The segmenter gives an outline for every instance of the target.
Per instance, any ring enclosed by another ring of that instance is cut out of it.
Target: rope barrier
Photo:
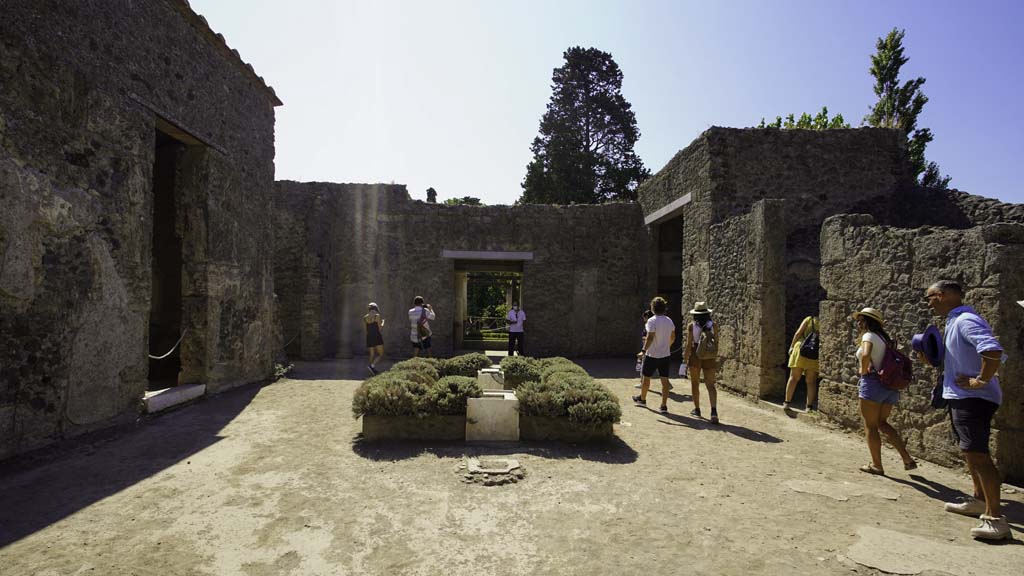
[[[181,335],[170,351],[163,355],[159,356],[155,356],[151,354],[148,354],[148,358],[156,360],[161,360],[166,358],[175,352],[179,345],[182,341],[184,337],[187,333],[187,328]]]

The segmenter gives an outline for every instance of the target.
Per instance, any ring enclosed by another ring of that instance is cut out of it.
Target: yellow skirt
[[[817,372],[819,369],[819,361],[815,359],[810,359],[800,356],[799,352],[803,343],[803,339],[797,341],[796,345],[791,349],[788,364],[788,368],[799,368]]]

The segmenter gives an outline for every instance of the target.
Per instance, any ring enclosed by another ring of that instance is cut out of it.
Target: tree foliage
[[[794,114],[788,114],[784,120],[782,116],[777,116],[774,122],[766,123],[763,117],[757,128],[797,129],[820,130],[850,128],[850,124],[846,123],[842,115],[838,114],[834,117],[830,119],[827,107],[823,106],[822,110],[817,114],[813,116],[805,112],[797,119]]]
[[[899,74],[902,67],[909,59],[905,56],[902,42],[906,31],[894,29],[884,38],[878,38],[876,42],[876,53],[872,55],[870,73],[876,79],[874,90],[878,100],[863,121],[870,126],[899,129],[907,138],[909,155],[916,177],[922,185],[946,188],[950,180],[950,176],[940,176],[940,170],[936,162],[928,162],[925,157],[925,148],[934,139],[930,129],[917,127],[918,117],[928,99],[921,89],[926,80],[920,76],[900,84]]]
[[[533,159],[527,166],[520,203],[599,203],[611,200],[635,200],[637,187],[650,174],[634,151],[634,146],[640,135],[631,106],[621,94],[623,74],[610,54],[593,48],[571,47],[563,53],[565,64],[554,70],[552,78],[552,96],[540,123],[539,135],[532,142]]]
[[[484,206],[481,202],[480,198],[473,197],[469,196],[458,198],[450,198],[445,200],[444,203],[446,205],[459,205],[480,206]]]

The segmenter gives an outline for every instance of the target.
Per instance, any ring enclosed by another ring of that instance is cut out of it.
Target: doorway
[[[508,351],[508,313],[515,301],[522,304],[523,266],[522,261],[468,261],[456,260],[455,265],[456,306],[454,333],[455,349]]]
[[[677,335],[683,335],[684,323],[687,317],[683,312],[690,307],[685,307],[682,298],[683,284],[682,275],[683,269],[682,262],[683,240],[683,218],[679,216],[661,223],[658,227],[657,295],[666,299],[668,303],[668,316],[676,326]],[[677,339],[676,343],[673,347],[673,357],[677,358],[681,357],[681,340]]]
[[[179,164],[186,148],[185,144],[159,129],[155,133],[155,149],[153,171],[153,184],[151,302],[149,321],[149,367],[148,390],[153,391],[177,385],[181,366],[180,344],[182,337],[182,268],[183,264],[181,231],[178,225],[178,213],[180,202],[176,180]]]

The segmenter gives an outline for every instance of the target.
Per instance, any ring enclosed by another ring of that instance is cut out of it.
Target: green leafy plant
[[[354,393],[352,408],[355,419],[365,415],[388,416],[413,416],[423,413],[424,400],[431,385],[408,378],[411,372],[397,373],[386,372],[365,381]]]
[[[539,381],[541,377],[541,373],[539,363],[534,359],[521,356],[513,356],[502,359],[500,366],[506,383],[512,383],[519,384],[530,381]]]
[[[438,370],[439,376],[455,376],[476,377],[478,371],[491,366],[492,364],[491,360],[483,353],[471,353],[447,359],[441,361]]]
[[[598,383],[580,367],[564,359],[545,359],[548,366],[544,371],[541,381],[527,381],[518,387],[517,396],[520,402],[520,413],[527,416],[566,417],[574,425],[584,427],[616,422],[621,418],[621,410],[617,398],[604,386]]]
[[[427,377],[431,383],[439,379],[438,363],[422,358],[412,358],[394,364],[388,372],[393,373],[403,373],[408,372],[410,373],[421,374]]]
[[[430,412],[434,414],[447,415],[466,414],[468,398],[482,397],[482,389],[475,378],[460,376],[446,376],[437,381],[428,391],[427,396]]]

